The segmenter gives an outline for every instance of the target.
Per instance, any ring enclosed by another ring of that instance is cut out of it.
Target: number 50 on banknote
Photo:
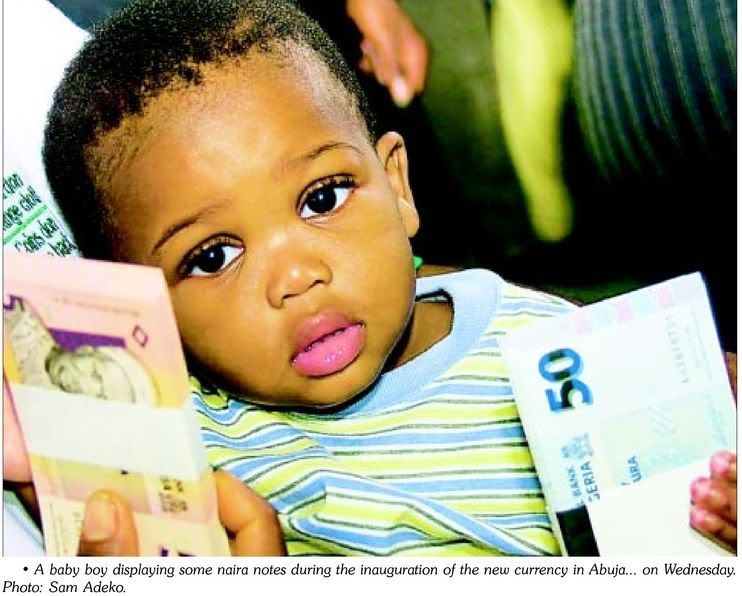
[[[140,554],[154,556],[230,554],[226,536],[218,520],[215,489],[191,406],[189,383],[182,350],[164,278],[158,269],[96,261],[7,253],[5,257],[3,309],[4,331],[4,369],[31,460],[33,480],[39,500],[47,555],[76,555],[86,497],[99,488],[113,489],[126,498],[132,508],[138,529]]]
[[[701,555],[717,552],[709,542],[692,533],[688,525],[690,480],[708,472],[709,457],[719,449],[735,450],[736,411],[702,276],[695,273],[608,300],[517,330],[501,341],[512,380],[517,403],[555,529],[565,554],[644,555]]]

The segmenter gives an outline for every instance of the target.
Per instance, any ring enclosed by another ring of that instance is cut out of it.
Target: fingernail
[[[406,82],[402,77],[398,76],[393,79],[391,86],[391,95],[396,105],[401,108],[405,108],[409,105],[412,99],[412,95]]]
[[[117,511],[115,505],[107,495],[103,494],[94,494],[86,503],[82,532],[84,540],[91,542],[101,542],[112,538],[116,530],[117,524]]]

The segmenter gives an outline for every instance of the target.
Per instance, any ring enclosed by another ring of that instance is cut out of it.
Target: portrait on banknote
[[[28,300],[17,296],[10,296],[9,303],[4,305],[3,318],[9,343],[12,349],[21,378],[25,384],[36,386],[60,389],[68,393],[78,393],[107,400],[133,403],[138,400],[142,403],[153,405],[157,403],[157,390],[145,366],[127,350],[123,338],[47,328],[41,317]]]

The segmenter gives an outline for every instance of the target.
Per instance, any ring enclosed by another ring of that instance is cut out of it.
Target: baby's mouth
[[[320,377],[330,375],[342,370],[352,363],[359,355],[365,343],[365,326],[361,323],[352,321],[344,315],[336,313],[324,313],[308,319],[300,326],[296,346],[296,352],[291,361],[292,365],[297,372],[303,376],[312,377]]]

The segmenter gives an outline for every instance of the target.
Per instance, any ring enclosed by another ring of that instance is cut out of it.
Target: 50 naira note
[[[515,391],[517,405],[547,503],[553,527],[566,555],[696,555],[721,554],[717,548],[689,528],[690,484],[695,477],[708,474],[709,459],[716,450],[736,450],[736,410],[705,287],[699,274],[688,275],[594,304],[513,332],[502,344]]]

